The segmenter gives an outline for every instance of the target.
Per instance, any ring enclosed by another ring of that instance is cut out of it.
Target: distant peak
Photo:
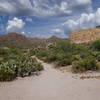
[[[59,38],[54,35],[49,38],[49,39],[54,38],[52,39]]]

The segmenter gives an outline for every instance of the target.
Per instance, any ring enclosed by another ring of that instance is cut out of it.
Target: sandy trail
[[[67,73],[62,73],[62,72],[51,67],[53,65],[45,63],[42,62],[42,63],[44,67],[44,72],[43,70],[40,76],[34,76],[23,78],[17,78],[19,79],[12,82],[2,83],[0,83],[0,100],[100,100],[100,80],[98,79],[84,79],[86,80],[77,79],[73,78],[71,73],[65,72]]]

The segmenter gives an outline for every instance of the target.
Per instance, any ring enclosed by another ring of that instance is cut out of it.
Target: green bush
[[[55,62],[57,59],[57,55],[56,55],[52,53],[53,54],[49,54],[46,58],[45,61],[48,62]]]
[[[77,61],[81,59],[81,58],[80,54],[76,55],[72,55],[72,61]]]
[[[90,70],[95,71],[99,69],[99,66],[96,61],[93,57],[86,57],[88,58],[81,59],[78,61],[73,62],[72,67],[72,71],[77,73],[78,72],[82,72]]]
[[[100,56],[99,54],[96,58],[100,63]]]
[[[42,63],[34,63],[35,69],[34,67],[35,71],[40,71],[44,69],[42,65],[40,64]]]
[[[43,65],[42,67],[41,63],[39,63],[36,59],[30,58],[26,58],[28,59],[23,60],[25,59],[20,59],[20,61],[10,60],[7,62],[5,63],[4,61],[1,65],[0,63],[0,81],[10,81],[14,79],[18,76],[23,77],[28,76],[32,74],[32,72],[40,71],[43,70]]]
[[[15,79],[16,78],[16,74],[10,67],[9,63],[8,62],[6,63],[0,64],[0,81],[10,81]]]
[[[100,40],[98,40],[94,41],[91,45],[91,47],[99,51],[100,51]]]
[[[39,63],[38,63],[36,59],[30,58],[26,59],[25,61],[21,62],[19,68],[18,66],[18,70],[19,76],[23,77],[31,75],[32,72],[39,71],[43,70],[43,66]]]
[[[48,51],[46,50],[39,50],[38,52],[37,50],[36,56],[41,59],[42,58],[48,56]]]
[[[57,66],[64,66],[71,65],[72,61],[72,59],[65,58],[58,61],[58,59],[56,63],[57,63]]]
[[[0,48],[0,81],[9,81],[14,79],[18,76],[19,76],[23,77],[31,75],[32,72],[39,71],[43,70],[43,66],[35,59],[31,58],[31,56],[29,50],[27,49],[11,48],[7,49],[9,48]]]
[[[65,66],[73,64],[72,63],[72,55],[70,54],[64,54],[66,55],[62,54],[58,54],[57,57],[57,58],[56,62],[57,66]]]

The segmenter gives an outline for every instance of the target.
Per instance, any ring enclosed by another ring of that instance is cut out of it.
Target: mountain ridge
[[[35,36],[35,38],[27,37],[26,36],[15,32],[12,32],[7,34],[1,35],[0,36],[0,47],[36,47],[41,45],[43,47],[47,47],[45,46],[49,43],[54,43],[60,40],[62,40],[62,39],[55,36],[53,36],[47,39],[40,38],[36,38]]]

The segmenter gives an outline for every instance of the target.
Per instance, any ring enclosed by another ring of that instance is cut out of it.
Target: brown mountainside
[[[5,35],[0,35],[0,46],[1,46],[5,47],[3,46],[12,47],[26,47],[27,45],[27,47],[31,46],[31,43],[28,39],[28,38],[20,34],[13,32],[11,33],[9,33]]]
[[[75,43],[81,44],[82,43],[90,43],[88,42],[94,41],[100,39],[100,27],[95,27],[97,28],[84,29],[73,31],[70,36],[70,40]]]
[[[50,43],[54,43],[60,41],[58,40],[63,40],[60,38],[55,37],[57,36],[53,36],[47,39],[35,38],[30,38],[20,34],[13,32],[11,33],[9,33],[4,35],[0,35],[0,47],[22,47],[20,48],[25,47],[34,47],[32,48],[36,47],[40,46],[38,47],[42,46],[40,47],[45,47]]]

